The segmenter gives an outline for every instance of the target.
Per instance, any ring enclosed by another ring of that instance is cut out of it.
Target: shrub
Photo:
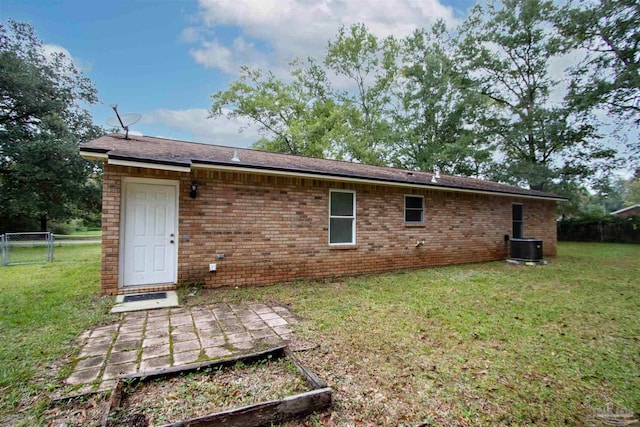
[[[604,216],[584,215],[579,217],[565,219],[558,221],[557,225],[558,237],[558,241],[581,241],[604,242],[640,243],[640,216],[622,216],[610,215]]]

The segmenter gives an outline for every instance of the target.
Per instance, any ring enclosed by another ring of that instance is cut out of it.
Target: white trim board
[[[532,199],[566,201],[563,197],[547,197],[509,193],[494,192],[482,190],[463,189],[455,187],[446,187],[434,186],[426,184],[419,184],[407,183],[384,181],[366,178],[360,178],[333,176],[301,172],[293,172],[265,169],[260,169],[234,166],[218,165],[212,165],[197,163],[193,163],[191,169],[208,169],[248,173],[291,177],[306,178],[329,181],[344,182],[350,182],[362,184],[378,185],[439,191],[457,192],[488,195],[510,197],[518,197]]]
[[[275,170],[273,169],[223,165],[194,162],[189,166],[182,166],[150,162],[114,159],[109,158],[107,154],[79,151],[84,158],[95,160],[104,160],[113,165],[127,166],[188,173],[195,169],[214,170],[288,177],[305,178],[335,182],[345,182],[363,184],[432,190],[507,197],[518,197],[528,199],[547,200],[564,202],[568,199],[561,197],[547,197],[514,193],[496,192],[485,190],[463,189],[465,188],[437,186],[426,184],[405,183],[364,178],[337,176],[332,176],[319,173]]]

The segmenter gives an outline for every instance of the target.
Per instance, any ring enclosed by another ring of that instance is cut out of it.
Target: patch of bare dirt
[[[109,393],[104,393],[88,395],[76,398],[58,402],[52,407],[44,412],[45,419],[44,426],[51,427],[69,427],[100,426],[104,415],[108,409],[109,401]]]

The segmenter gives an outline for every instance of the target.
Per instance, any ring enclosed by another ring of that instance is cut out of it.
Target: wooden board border
[[[116,386],[112,392],[109,407],[103,419],[102,427],[106,427],[109,421],[107,416],[120,405],[122,398],[122,382],[141,382],[171,377],[210,368],[222,368],[232,366],[239,362],[246,364],[250,364],[269,358],[275,359],[288,358],[304,378],[311,390],[303,393],[285,397],[281,399],[262,402],[211,414],[205,416],[163,425],[162,427],[231,427],[238,426],[255,427],[301,417],[328,409],[332,404],[332,389],[327,385],[297,359],[288,347],[281,346],[262,351],[228,358],[176,367],[165,368],[151,371],[146,371],[118,377]]]

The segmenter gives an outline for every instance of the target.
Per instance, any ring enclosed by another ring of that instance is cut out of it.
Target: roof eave
[[[84,159],[89,160],[93,160],[108,161],[108,151],[102,150],[97,150],[86,148],[81,148],[79,153]]]
[[[566,201],[566,198],[558,196],[544,196],[502,191],[493,191],[472,189],[448,185],[437,185],[429,183],[416,183],[394,180],[366,178],[335,173],[295,170],[279,168],[273,168],[256,165],[243,165],[231,164],[223,162],[213,162],[197,160],[193,160],[191,164],[192,169],[210,169],[227,171],[246,172],[275,175],[334,181],[350,182],[366,184],[396,186],[409,188],[428,189],[439,191],[448,191],[477,194],[516,197],[532,199],[562,201]]]
[[[640,208],[640,205],[635,205],[627,207],[626,207],[616,211],[609,213],[613,215],[614,215],[626,212],[630,210],[632,210],[636,208]]]
[[[349,182],[374,185],[384,185],[420,189],[428,189],[438,191],[448,191],[475,194],[514,197],[529,199],[545,200],[563,202],[568,198],[552,195],[539,195],[505,191],[497,191],[473,189],[450,185],[416,182],[411,182],[396,180],[364,177],[321,171],[289,169],[272,167],[262,165],[207,161],[202,159],[187,161],[171,161],[164,159],[153,159],[122,155],[109,152],[113,150],[81,147],[80,154],[83,158],[90,160],[101,160],[110,165],[136,167],[187,173],[194,169],[209,169],[225,171],[245,172],[323,180]]]

